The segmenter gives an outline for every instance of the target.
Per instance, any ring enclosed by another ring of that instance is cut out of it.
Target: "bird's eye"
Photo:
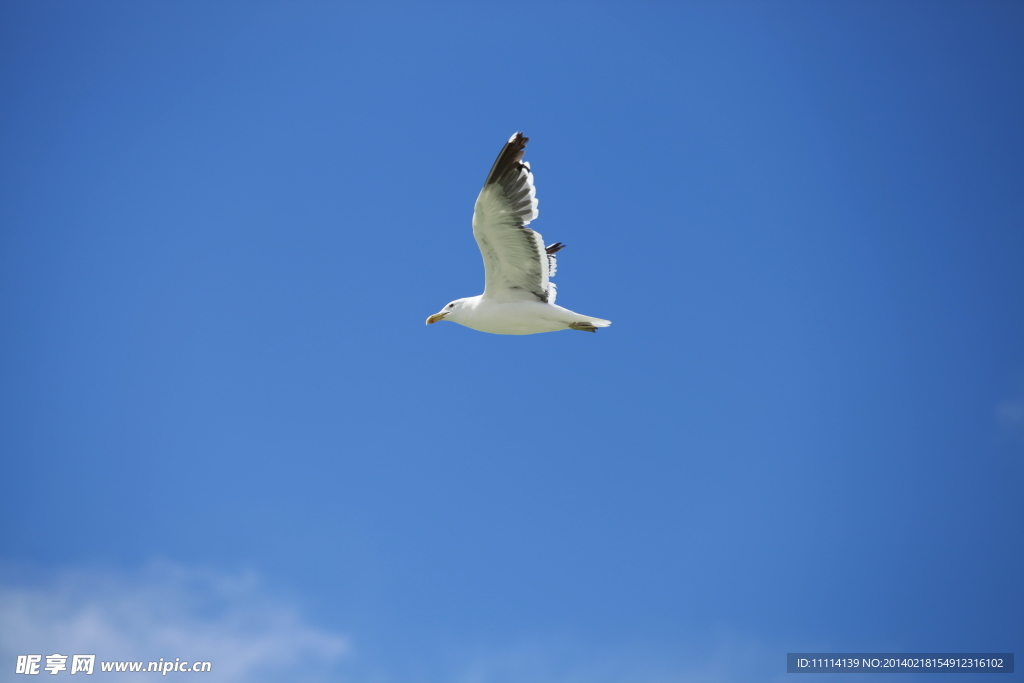
[[[452,303],[448,305],[448,308],[452,308],[454,305],[454,303]]]

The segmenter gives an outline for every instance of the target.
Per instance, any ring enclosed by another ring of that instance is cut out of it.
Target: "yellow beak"
[[[443,319],[447,314],[446,312],[441,312],[432,315],[425,320],[427,325],[435,323]]]

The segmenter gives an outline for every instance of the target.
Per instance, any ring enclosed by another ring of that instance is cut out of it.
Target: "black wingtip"
[[[521,163],[529,138],[524,136],[522,132],[516,132],[505,145],[499,154],[487,177],[484,185],[496,182],[500,178],[514,165]]]
[[[548,255],[552,255],[558,252],[566,246],[566,245],[560,242],[557,242],[553,244],[546,247],[545,250]]]

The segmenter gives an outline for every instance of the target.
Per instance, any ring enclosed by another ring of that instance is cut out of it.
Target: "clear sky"
[[[1024,5],[1018,2],[815,2],[350,4],[325,2],[96,2],[0,3],[0,624],[0,671],[13,671],[15,655],[91,652],[101,659],[210,659],[209,681],[343,681],[355,683],[627,683],[784,681],[786,652],[1024,652]],[[559,304],[615,323],[597,334],[489,335],[423,320],[450,300],[482,292],[483,268],[469,225],[474,198],[502,143],[524,130],[540,198],[539,233],[568,245],[559,259]],[[925,681],[925,676],[874,676],[869,683]]]

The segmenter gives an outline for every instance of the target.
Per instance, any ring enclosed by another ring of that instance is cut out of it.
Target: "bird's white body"
[[[496,334],[521,335],[572,329],[594,332],[599,328],[611,325],[610,321],[579,314],[554,304],[557,291],[550,279],[556,272],[555,254],[565,245],[557,243],[546,247],[540,234],[526,226],[540,214],[529,163],[522,160],[528,138],[516,132],[503,148],[494,164],[478,197],[473,216],[473,231],[484,261],[486,276],[484,294],[454,301],[427,319],[427,325],[445,319],[476,330]]]
[[[485,294],[458,300],[455,306],[444,318],[475,330],[489,333],[511,335],[522,335],[571,329],[572,324],[589,323],[595,327],[604,327],[611,323],[600,319],[582,315],[555,304],[532,301],[499,302],[491,300]]]

